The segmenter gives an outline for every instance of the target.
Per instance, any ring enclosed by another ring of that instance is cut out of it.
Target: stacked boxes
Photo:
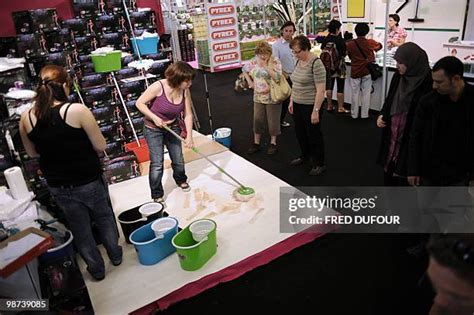
[[[210,59],[208,41],[207,39],[200,39],[196,41],[197,52],[198,58],[198,63],[199,65],[210,66]]]
[[[195,56],[194,45],[193,36],[191,30],[187,29],[181,29],[183,30],[178,30],[179,44],[180,44],[181,58],[184,61],[193,61],[195,60]]]

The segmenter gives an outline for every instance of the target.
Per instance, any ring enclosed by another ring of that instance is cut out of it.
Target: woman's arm
[[[193,141],[192,132],[193,134],[193,118],[192,105],[192,101],[191,94],[189,89],[188,88],[185,92],[185,117],[184,119],[187,132],[187,135],[184,143],[187,148],[191,148],[194,146]]]
[[[73,120],[78,120],[81,128],[85,131],[96,152],[100,153],[106,150],[106,141],[102,134],[98,125],[91,111],[85,106],[81,104],[73,104],[69,110],[69,114]]]
[[[143,115],[150,120],[154,122],[156,126],[160,127],[167,122],[165,122],[151,111],[147,105],[150,102],[156,98],[157,96],[161,94],[162,90],[161,84],[157,81],[148,87],[142,95],[138,98],[136,102],[136,106]]]
[[[31,158],[39,157],[39,155],[36,150],[35,147],[34,143],[29,139],[26,125],[28,122],[28,116],[29,110],[23,112],[21,116],[20,124],[19,126],[21,139],[26,152]]]
[[[314,105],[313,110],[311,117],[311,124],[315,124],[319,123],[319,116],[323,101],[324,101],[325,95],[325,91],[326,87],[325,82],[320,82],[315,84],[316,92]]]
[[[254,88],[254,84],[252,79],[248,73],[247,72],[243,72],[245,78],[248,84],[250,89],[253,89]]]

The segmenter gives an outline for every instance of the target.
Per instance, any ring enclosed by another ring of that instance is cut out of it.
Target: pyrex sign
[[[223,4],[206,3],[206,10],[208,14],[209,45],[211,56],[211,69],[217,66],[241,62],[240,61],[240,50],[238,30],[237,24],[238,22],[236,14],[235,3],[231,2]]]

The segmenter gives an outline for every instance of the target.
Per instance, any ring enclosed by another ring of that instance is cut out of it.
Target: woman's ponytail
[[[40,81],[36,90],[37,94],[35,98],[34,113],[38,120],[42,122],[49,123],[51,118],[51,109],[54,105],[55,102],[67,102],[68,98],[64,89],[64,83],[68,84],[68,74],[64,67],[53,65],[47,65],[40,71]]]

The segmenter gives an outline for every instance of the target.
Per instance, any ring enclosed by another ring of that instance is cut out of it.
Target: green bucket
[[[116,71],[122,69],[121,62],[121,51],[114,51],[104,54],[91,54],[91,58],[93,63],[95,72],[100,73]]]
[[[188,271],[192,271],[197,270],[204,266],[211,257],[215,254],[217,249],[216,232],[217,225],[215,221],[208,219],[202,219],[193,222],[173,237],[172,243],[175,248],[178,255],[180,264],[182,269]],[[190,229],[191,226],[199,225],[201,224],[208,224],[213,228],[203,235],[197,237],[195,231],[194,236]],[[196,241],[194,238],[201,239],[200,241]]]

